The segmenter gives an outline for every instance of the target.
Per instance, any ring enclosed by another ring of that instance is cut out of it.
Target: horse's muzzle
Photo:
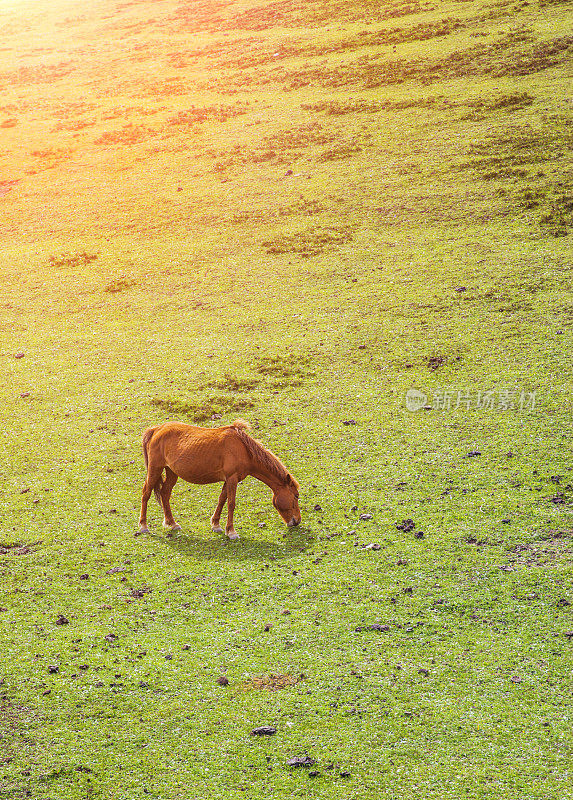
[[[290,528],[299,526],[301,522],[301,518],[300,518],[297,520],[293,517],[288,524],[289,529]]]

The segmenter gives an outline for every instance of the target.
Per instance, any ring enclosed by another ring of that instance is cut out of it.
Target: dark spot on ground
[[[277,729],[271,726],[261,726],[256,728],[251,731],[251,735],[256,736],[264,736],[273,735],[277,733]]]

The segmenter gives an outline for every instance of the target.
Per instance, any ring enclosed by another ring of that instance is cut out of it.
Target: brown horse
[[[299,484],[275,455],[245,432],[251,426],[243,420],[236,420],[232,425],[215,428],[204,428],[176,422],[169,422],[147,429],[144,433],[142,442],[147,474],[143,489],[139,533],[149,532],[146,522],[148,501],[153,490],[164,512],[164,526],[174,531],[181,530],[172,513],[169,501],[172,490],[179,477],[191,483],[204,484],[224,481],[217,506],[210,521],[213,532],[222,532],[219,519],[226,501],[228,506],[226,534],[230,539],[238,539],[233,523],[237,484],[250,474],[267,485],[273,490],[273,505],[288,527],[300,525],[301,516],[298,504]]]

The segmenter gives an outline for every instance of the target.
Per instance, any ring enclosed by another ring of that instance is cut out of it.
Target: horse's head
[[[301,515],[298,503],[299,493],[299,486],[295,479],[289,474],[286,483],[274,490],[273,499],[273,505],[288,527],[294,527],[299,525],[301,521]]]

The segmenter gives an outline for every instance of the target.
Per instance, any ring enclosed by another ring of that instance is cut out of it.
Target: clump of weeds
[[[351,229],[346,227],[338,228],[312,228],[293,234],[285,234],[279,235],[273,239],[266,240],[262,243],[267,253],[272,254],[296,253],[303,257],[309,257],[318,255],[337,246],[346,244],[352,240],[353,236]]]
[[[75,268],[81,266],[85,266],[99,258],[98,254],[90,253],[84,251],[73,253],[64,253],[57,256],[51,255],[48,260],[48,265],[52,268],[60,268],[64,267]]]
[[[125,276],[120,276],[120,277],[112,281],[104,287],[104,291],[108,293],[118,293],[123,291],[135,285],[136,285],[136,281]]]
[[[190,418],[193,422],[203,422],[209,419],[218,418],[224,414],[255,408],[254,402],[247,398],[231,397],[224,395],[209,395],[201,400],[195,401],[185,401],[168,398],[152,398],[151,404],[173,415]]]

